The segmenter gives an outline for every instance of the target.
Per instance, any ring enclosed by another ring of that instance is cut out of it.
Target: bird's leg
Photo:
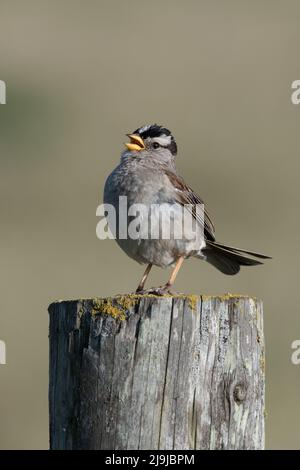
[[[175,291],[173,294],[170,290],[171,287],[174,283],[178,273],[184,260],[184,256],[180,256],[182,257],[179,257],[168,281],[164,286],[152,289],[151,288],[151,293],[155,294],[156,295],[172,294],[176,295]]]
[[[163,290],[167,291],[171,288],[174,283],[178,273],[181,267],[184,260],[184,256],[180,256],[177,261],[175,266],[167,283],[163,286]]]
[[[141,280],[136,291],[136,293],[141,293],[143,291],[145,283],[147,279],[152,267],[152,263],[149,263],[147,267]]]

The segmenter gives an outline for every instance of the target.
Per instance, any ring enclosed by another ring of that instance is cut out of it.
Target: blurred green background
[[[126,133],[143,124],[158,122],[170,128],[178,141],[178,168],[187,181],[204,199],[215,221],[218,241],[272,254],[275,258],[262,267],[243,269],[238,276],[226,277],[207,264],[193,259],[185,264],[176,283],[177,290],[195,293],[214,293],[235,292],[259,296],[264,302],[266,345],[267,349],[266,432],[267,448],[300,448],[299,410],[300,368],[291,364],[291,342],[300,337],[298,250],[299,214],[299,138],[300,108],[291,104],[291,82],[300,78],[299,46],[300,40],[300,5],[298,1],[256,0],[199,1],[159,0],[150,1],[124,0],[0,0],[0,78],[7,83],[7,105],[0,105],[0,159],[1,255],[0,337],[7,345],[7,366],[0,366],[0,448],[5,449],[48,449],[48,323],[47,306],[52,300],[111,295],[133,291],[144,269],[127,257],[113,241],[99,241],[96,237],[96,207],[101,201],[105,178],[118,161]],[[151,275],[150,285],[162,284],[168,273],[156,268]]]

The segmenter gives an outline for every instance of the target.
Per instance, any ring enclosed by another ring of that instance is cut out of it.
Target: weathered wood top
[[[246,449],[264,448],[264,350],[262,302],[252,297],[228,294],[217,296],[142,296],[133,294],[108,298],[83,299],[76,301],[58,301],[50,305],[50,388],[51,448],[128,449]]]

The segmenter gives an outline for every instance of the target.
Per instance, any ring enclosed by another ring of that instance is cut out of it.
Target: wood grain
[[[109,299],[95,299],[56,302],[50,305],[50,374],[49,397],[50,423],[50,445],[52,449],[228,449],[264,449],[264,344],[262,302],[249,297],[226,295],[222,296],[176,297],[126,296]]]

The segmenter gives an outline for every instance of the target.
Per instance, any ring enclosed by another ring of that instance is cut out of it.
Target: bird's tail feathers
[[[245,255],[249,255],[255,258],[263,259],[267,259],[271,257],[262,254],[236,248],[231,247],[207,240],[206,243],[206,248],[203,249],[202,252],[206,257],[207,261],[214,266],[219,270],[225,274],[232,275],[236,274],[240,270],[240,266],[251,266],[263,264],[262,262]]]
[[[267,255],[242,249],[229,246],[221,244],[216,242],[212,242],[214,245],[227,250],[232,251],[239,253],[244,253],[257,258],[266,259],[271,259],[271,257]]]

